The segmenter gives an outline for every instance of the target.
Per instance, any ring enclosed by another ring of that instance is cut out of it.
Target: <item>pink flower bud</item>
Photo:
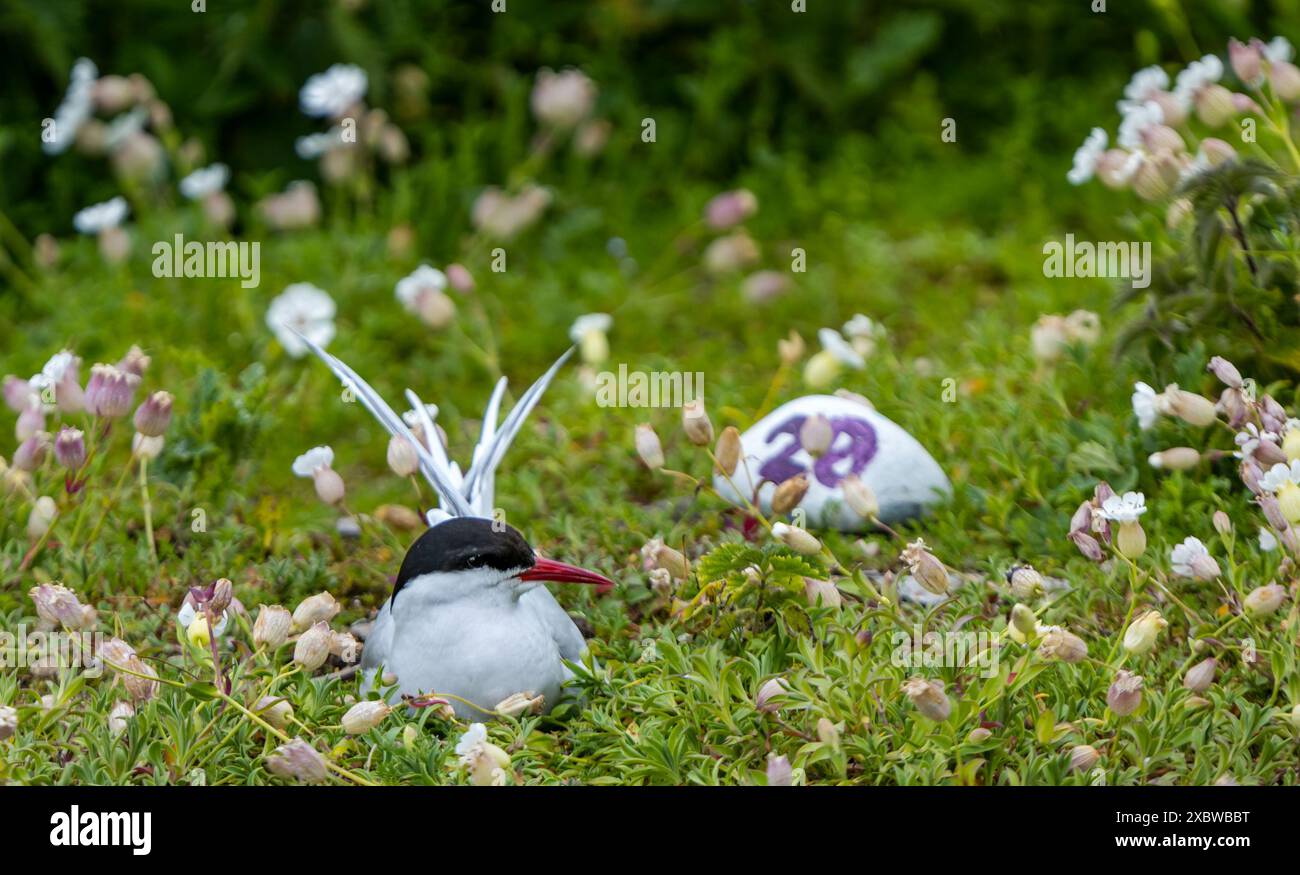
[[[1143,678],[1125,670],[1120,670],[1108,690],[1107,697],[1107,705],[1114,714],[1121,717],[1130,715],[1140,706],[1142,699]]]
[[[79,471],[86,459],[86,448],[82,430],[64,426],[59,432],[54,443],[54,451],[56,459],[65,467],[73,472]]]
[[[790,786],[792,782],[792,768],[787,756],[781,755],[769,754],[766,775],[768,786]]]
[[[15,452],[12,461],[14,468],[23,471],[33,471],[43,463],[50,445],[50,436],[44,432],[38,432],[22,442]]]
[[[88,410],[95,416],[106,418],[118,418],[126,415],[130,410],[135,389],[140,380],[139,376],[121,370],[113,365],[97,364],[92,367],[91,376],[85,391],[85,403]]]
[[[651,425],[644,423],[636,426],[635,433],[635,445],[638,456],[647,467],[652,470],[658,470],[666,464],[662,445],[658,436]]]
[[[458,292],[465,294],[473,292],[475,288],[475,281],[469,270],[458,262],[446,266],[445,272],[449,285]]]
[[[756,197],[748,190],[741,189],[721,193],[708,202],[704,212],[706,223],[715,230],[726,230],[746,220],[757,211],[758,205]]]
[[[316,670],[325,662],[329,655],[330,631],[325,622],[318,622],[300,636],[295,646],[293,660],[305,670],[309,672]]]
[[[326,780],[328,771],[325,761],[321,754],[300,738],[296,738],[291,741],[278,747],[275,752],[266,759],[266,766],[270,772],[280,777],[305,783],[320,783]]]
[[[1252,40],[1250,44],[1245,44],[1232,37],[1229,42],[1229,58],[1232,69],[1241,83],[1249,85],[1253,83],[1262,75],[1262,53],[1256,40]]]
[[[159,391],[148,396],[137,408],[134,418],[134,424],[136,431],[149,437],[155,437],[163,435],[169,426],[172,416],[173,399],[169,392]]]

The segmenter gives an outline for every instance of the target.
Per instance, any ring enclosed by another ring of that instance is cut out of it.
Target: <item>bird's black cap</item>
[[[425,574],[483,568],[492,568],[502,571],[532,567],[535,563],[534,552],[522,535],[514,528],[492,520],[474,517],[457,517],[443,521],[424,532],[409,549],[402,563],[393,592],[393,599],[408,581]]]

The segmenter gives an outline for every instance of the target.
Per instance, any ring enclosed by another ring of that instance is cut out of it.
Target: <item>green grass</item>
[[[127,428],[121,426],[26,571],[28,499],[0,498],[0,630],[37,622],[27,589],[58,580],[98,607],[101,629],[124,638],[170,682],[114,737],[106,715],[124,694],[119,680],[0,673],[0,702],[20,709],[19,733],[0,744],[0,779],[20,783],[268,783],[265,755],[280,743],[211,688],[212,668],[178,638],[174,615],[188,587],[230,577],[244,606],[288,605],[325,588],[345,605],[335,629],[378,608],[413,536],[368,520],[359,539],[340,537],[331,511],[288,468],[298,452],[328,442],[348,487],[347,508],[364,516],[414,496],[384,465],[385,435],[317,361],[287,359],[262,322],[267,304],[288,282],[313,281],[339,302],[338,335],[330,346],[396,406],[406,385],[439,404],[454,456],[465,457],[494,377],[503,372],[519,392],[565,347],[572,318],[593,310],[613,313],[611,366],[703,372],[714,427],[751,425],[770,390],[778,403],[803,394],[799,368],[781,371],[775,343],[793,328],[807,339],[861,311],[883,322],[891,335],[863,372],[845,372],[839,386],[860,393],[921,440],[951,475],[955,495],[926,518],[899,528],[970,579],[937,609],[887,603],[903,543],[883,533],[826,539],[840,566],[812,558],[809,572],[833,576],[846,597],[840,609],[808,607],[787,553],[762,596],[737,586],[722,545],[738,543],[743,512],[673,476],[646,470],[631,448],[634,425],[648,420],[666,441],[669,467],[705,479],[711,462],[680,435],[678,411],[598,408],[572,365],[563,372],[505,460],[496,490],[507,519],[551,555],[601,570],[618,582],[609,596],[559,589],[564,605],[588,623],[598,667],[581,671],[582,704],[490,726],[491,740],[512,754],[513,783],[762,783],[769,753],[784,754],[806,783],[979,784],[1297,782],[1297,730],[1282,718],[1297,700],[1295,601],[1202,645],[1221,665],[1204,707],[1189,709],[1181,673],[1195,653],[1188,642],[1222,623],[1255,585],[1290,582],[1293,568],[1255,544],[1261,518],[1228,461],[1160,476],[1144,460],[1164,446],[1231,447],[1231,436],[1163,421],[1153,432],[1138,432],[1127,401],[1135,380],[1217,392],[1203,365],[1213,350],[1183,349],[1169,373],[1111,348],[1118,323],[1106,282],[1044,279],[1040,247],[1065,221],[1034,188],[1011,191],[1021,216],[989,230],[915,215],[929,189],[961,184],[961,162],[940,162],[933,176],[867,194],[872,162],[849,146],[816,175],[771,162],[745,177],[763,205],[749,225],[768,268],[787,269],[792,246],[805,247],[810,262],[786,296],[758,308],[743,301],[738,279],[710,280],[696,266],[706,234],[690,228],[713,189],[685,178],[661,184],[631,160],[595,169],[569,162],[556,170],[557,201],[541,224],[510,245],[506,273],[488,271],[488,247],[445,228],[416,227],[424,246],[394,256],[384,242],[405,198],[428,196],[435,176],[467,205],[471,193],[428,167],[402,172],[378,207],[349,214],[340,202],[325,230],[263,236],[261,287],[245,291],[234,281],[153,279],[146,244],[194,220],[167,208],[142,214],[131,261],[108,268],[87,239],[65,241],[61,265],[3,299],[3,371],[27,376],[64,345],[91,362],[116,360],[135,342],[154,357],[143,387],[174,392],[177,415],[148,483],[159,556],[150,557],[134,471],[113,491],[128,462]],[[355,779],[387,783],[466,782],[453,749],[463,729],[431,711],[396,712],[368,734],[348,738],[339,725],[357,684],[285,673],[293,647],[250,658],[248,626],[233,624],[218,651],[243,705],[267,688],[293,702],[299,734]],[[956,666],[920,672],[944,682],[955,707],[941,725],[922,719],[899,689],[913,671],[891,664],[896,628],[1002,632],[1014,601],[1002,575],[1021,562],[1070,582],[1069,592],[1032,602],[1041,622],[1065,626],[1087,641],[1091,662],[1047,662],[1008,641],[993,679]],[[1147,493],[1149,549],[1136,565],[1089,563],[1066,538],[1073,511],[1099,480]],[[431,333],[399,308],[392,285],[423,259],[440,266],[462,259],[480,283],[447,331]],[[1106,692],[1121,657],[1109,661],[1131,606],[1161,608],[1170,623],[1154,652],[1124,663],[1147,680],[1143,708],[1123,719],[1107,712]],[[685,619],[651,593],[638,550],[658,535],[718,576],[681,583],[683,601],[719,579],[728,597]],[[1040,314],[1100,311],[1104,337],[1049,366],[1034,361],[1028,332]],[[1203,539],[1224,569],[1219,582],[1198,584],[1169,577],[1169,549],[1190,534]],[[790,687],[776,716],[755,709],[758,686],[779,674]],[[36,474],[36,493],[62,496],[63,474],[52,461]],[[1069,749],[1085,743],[1103,754],[1094,770],[1071,773]],[[625,271],[605,250],[609,237],[624,237],[638,268]],[[1251,638],[1264,667],[1243,665],[1240,641]],[[1216,535],[1210,516],[1224,509],[1235,533]],[[206,532],[191,529],[196,509],[206,517]],[[1191,614],[1161,593],[1167,585]]]

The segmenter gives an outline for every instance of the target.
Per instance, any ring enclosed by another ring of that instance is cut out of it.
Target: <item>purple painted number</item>
[[[834,488],[844,476],[860,473],[875,455],[877,448],[877,437],[874,429],[867,421],[849,416],[830,417],[832,428],[831,449],[813,464],[813,474],[819,482],[829,488]],[[781,451],[767,460],[761,467],[759,473],[762,478],[779,483],[802,472],[806,469],[792,458],[800,450],[799,431],[806,417],[797,414],[770,431],[764,442],[771,444],[781,435],[789,435],[791,439]],[[845,457],[851,460],[847,471],[841,475],[835,468]],[[840,441],[840,435],[846,435],[847,441]]]

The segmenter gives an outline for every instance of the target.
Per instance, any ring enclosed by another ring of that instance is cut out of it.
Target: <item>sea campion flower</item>
[[[1121,669],[1117,674],[1107,693],[1107,705],[1116,716],[1122,717],[1127,716],[1135,712],[1141,704],[1144,679],[1140,676]]]
[[[529,102],[535,117],[543,126],[564,132],[575,127],[592,113],[597,95],[595,83],[579,70],[570,68],[557,73],[547,68],[540,69]]]
[[[182,179],[178,185],[181,194],[189,200],[202,200],[223,190],[229,179],[229,169],[225,164],[215,163],[207,167],[195,170]]]
[[[132,647],[118,638],[111,638],[100,647],[99,657],[116,672],[124,687],[135,702],[144,702],[156,696],[160,687],[156,672],[149,663],[140,658]]]
[[[419,460],[417,452],[413,444],[406,437],[395,435],[390,438],[387,449],[386,460],[391,470],[398,476],[404,478],[411,476],[419,470]]]
[[[659,437],[651,425],[647,423],[636,425],[634,442],[637,454],[645,465],[651,470],[657,470],[663,467],[665,463],[664,451]]]
[[[860,517],[865,520],[875,519],[879,513],[879,502],[875,492],[854,473],[840,482],[840,486],[845,498],[846,504]]]
[[[1183,679],[1183,686],[1194,693],[1203,693],[1213,684],[1218,664],[1215,658],[1207,658],[1188,669]]]
[[[43,140],[42,147],[47,154],[59,154],[67,150],[73,143],[83,125],[92,118],[94,110],[95,86],[99,75],[96,65],[87,58],[79,58],[74,64],[65,96],[53,115],[54,125],[52,129],[53,136],[47,141]]]
[[[321,206],[314,184],[305,180],[297,180],[288,184],[284,192],[269,195],[257,203],[256,208],[270,227],[277,230],[289,230],[311,227],[319,221],[321,213]]]
[[[1267,616],[1277,611],[1285,601],[1286,595],[1286,589],[1277,583],[1254,588],[1243,600],[1243,606],[1248,614],[1255,616]]]
[[[126,199],[119,195],[107,201],[92,205],[81,210],[74,215],[73,222],[74,228],[82,234],[95,235],[109,229],[118,227],[125,219],[129,212],[129,207]]]
[[[41,431],[32,435],[22,442],[15,452],[12,461],[13,467],[19,471],[30,472],[34,471],[44,462],[50,447],[50,434]]]
[[[1069,767],[1071,771],[1086,772],[1094,767],[1100,759],[1100,754],[1095,747],[1086,744],[1073,746],[1070,750]]]
[[[455,752],[460,758],[461,765],[469,770],[474,784],[480,786],[500,786],[506,783],[506,771],[511,763],[509,754],[487,740],[487,730],[483,723],[472,723],[456,744]]]
[[[293,631],[301,632],[320,622],[327,623],[340,612],[341,606],[327,590],[303,600],[295,609],[292,616],[292,625]]]
[[[1300,461],[1293,461],[1288,464],[1280,463],[1273,465],[1260,479],[1259,484],[1261,489],[1276,496],[1278,508],[1287,522],[1300,524]]]
[[[66,413],[76,413],[85,410],[84,393],[79,383],[78,375],[81,359],[70,351],[65,349],[54,355],[44,366],[39,374],[33,375],[27,383],[28,392],[41,402],[47,412],[57,409]]]
[[[289,356],[299,358],[309,353],[309,349],[297,335],[300,334],[319,346],[326,347],[335,335],[334,318],[336,314],[336,305],[328,293],[310,283],[303,282],[290,285],[270,303],[265,321]]]
[[[778,755],[770,752],[766,769],[767,786],[791,786],[793,782],[793,770],[789,760],[785,755]]]
[[[771,530],[773,536],[788,547],[799,553],[806,555],[814,555],[821,552],[822,546],[821,542],[805,529],[783,523],[776,523]]]
[[[85,389],[85,406],[88,411],[98,417],[113,419],[124,416],[130,411],[135,390],[140,381],[138,376],[123,371],[113,365],[97,364],[92,367],[91,376]]]
[[[320,667],[326,660],[330,653],[330,630],[325,622],[317,622],[299,636],[294,649],[293,661],[302,667],[305,671],[310,672]]]
[[[951,714],[952,704],[945,692],[943,682],[914,677],[905,682],[902,687],[903,692],[922,715],[928,719],[937,722],[946,721]]]
[[[392,709],[386,702],[375,700],[367,700],[355,704],[345,713],[341,721],[342,726],[345,732],[350,735],[360,735],[379,725],[390,714]]]
[[[806,473],[800,473],[789,478],[778,485],[772,494],[771,505],[773,513],[784,516],[796,507],[807,493],[810,487],[810,482]]]
[[[779,712],[780,706],[774,699],[789,692],[789,686],[783,678],[777,677],[765,681],[760,687],[755,698],[755,708],[762,713],[774,714]]]
[[[368,87],[368,76],[360,66],[336,63],[323,72],[310,77],[299,92],[300,108],[307,116],[338,119],[359,105],[366,94]]]
[[[696,446],[707,446],[714,442],[714,429],[703,400],[695,399],[682,406],[682,419],[683,431],[691,443]]]
[[[1075,186],[1080,185],[1092,178],[1106,150],[1108,139],[1105,130],[1099,127],[1094,127],[1084,142],[1076,151],[1073,158],[1073,166],[1067,174],[1068,181]]]
[[[1161,412],[1175,416],[1194,426],[1203,427],[1213,424],[1218,417],[1214,402],[1200,395],[1180,389],[1177,384],[1169,384],[1161,395]]]
[[[54,441],[54,454],[59,463],[72,472],[78,472],[86,459],[86,450],[83,431],[65,426],[60,431]]]
[[[1160,633],[1168,624],[1159,611],[1151,610],[1134,619],[1124,634],[1122,644],[1124,649],[1136,655],[1140,655],[1150,652],[1154,647]]]
[[[824,388],[833,383],[845,366],[858,370],[865,369],[865,359],[839,332],[829,328],[821,328],[817,334],[823,348],[812,356],[805,365],[804,378],[811,388]]]
[[[327,446],[314,447],[296,458],[291,469],[296,476],[313,479],[318,497],[325,503],[331,505],[339,503],[345,495],[345,487],[342,478],[331,468],[334,458],[333,449]]]
[[[806,418],[800,428],[798,434],[801,447],[812,456],[818,457],[824,454],[829,450],[834,434],[830,420],[822,414],[815,414]]]
[[[1261,465],[1267,467],[1278,464],[1285,464],[1290,457],[1284,446],[1279,446],[1279,436],[1273,432],[1261,431],[1255,423],[1246,423],[1244,430],[1235,435],[1234,442],[1240,449],[1233,454],[1240,459],[1252,459]]]
[[[1134,560],[1145,551],[1146,537],[1138,518],[1147,510],[1143,493],[1129,492],[1121,496],[1111,495],[1104,500],[1100,509],[1100,516],[1108,521],[1118,523],[1120,528],[1115,542],[1122,556]]]
[[[927,549],[923,539],[919,538],[907,546],[901,555],[902,560],[908,565],[910,574],[926,590],[936,595],[944,595],[948,593],[950,586],[949,574],[944,564]]]
[[[53,498],[46,496],[40,496],[35,502],[29,516],[27,527],[27,535],[33,540],[38,540],[46,535],[58,514],[57,506]]]
[[[714,455],[717,461],[717,469],[726,476],[730,478],[734,474],[739,463],[742,450],[742,444],[739,430],[733,426],[726,426],[718,437]]]
[[[173,401],[171,394],[165,391],[158,391],[147,397],[137,408],[134,418],[134,425],[137,431],[147,437],[158,437],[165,433],[171,421]]]
[[[291,741],[281,745],[266,760],[267,769],[273,774],[286,779],[307,783],[320,783],[326,780],[328,773],[326,762],[318,751],[300,738],[296,738]]]
[[[1039,655],[1046,659],[1072,663],[1080,662],[1087,657],[1087,645],[1081,638],[1066,630],[1056,627],[1040,627],[1038,631],[1039,643],[1037,651]]]
[[[278,605],[262,605],[259,610],[253,629],[253,642],[256,647],[266,647],[273,650],[284,644],[287,640],[292,627],[292,617],[288,610]]]
[[[1147,430],[1154,426],[1161,412],[1160,397],[1151,386],[1143,382],[1136,382],[1134,386],[1134,391],[1132,395],[1132,408],[1142,430]]]
[[[262,718],[265,722],[278,729],[283,730],[288,726],[294,713],[294,709],[289,701],[281,697],[275,697],[267,695],[259,699],[252,710]]]
[[[1175,546],[1171,552],[1171,563],[1173,572],[1179,576],[1205,581],[1217,578],[1221,573],[1218,563],[1210,556],[1207,547],[1196,537],[1188,537],[1180,544]]]
[[[1201,452],[1191,447],[1173,447],[1151,454],[1148,458],[1148,462],[1152,468],[1160,470],[1189,470],[1197,466],[1202,460]]]
[[[569,329],[570,340],[579,346],[582,360],[589,365],[599,365],[609,358],[609,348],[607,334],[612,327],[613,317],[605,313],[589,313],[577,317]]]
[[[455,316],[455,304],[445,292],[448,282],[445,273],[428,265],[422,265],[395,285],[395,295],[405,309],[418,317],[431,328],[440,329],[449,324]]]
[[[745,221],[757,212],[758,202],[754,194],[745,188],[721,193],[710,200],[704,209],[704,218],[709,227],[718,231],[727,230]]]
[[[706,272],[713,276],[720,276],[741,271],[757,263],[761,256],[758,246],[750,235],[742,229],[716,239],[707,246],[703,254],[703,262]]]
[[[878,342],[882,341],[887,335],[886,328],[863,314],[858,313],[842,326],[843,336],[849,339],[849,343],[856,352],[865,358],[870,356],[874,351]]]
[[[472,207],[471,220],[474,226],[488,236],[497,240],[508,241],[537,221],[550,203],[552,195],[546,188],[530,184],[523,187],[518,194],[511,196],[496,187],[489,187],[480,194]]]

